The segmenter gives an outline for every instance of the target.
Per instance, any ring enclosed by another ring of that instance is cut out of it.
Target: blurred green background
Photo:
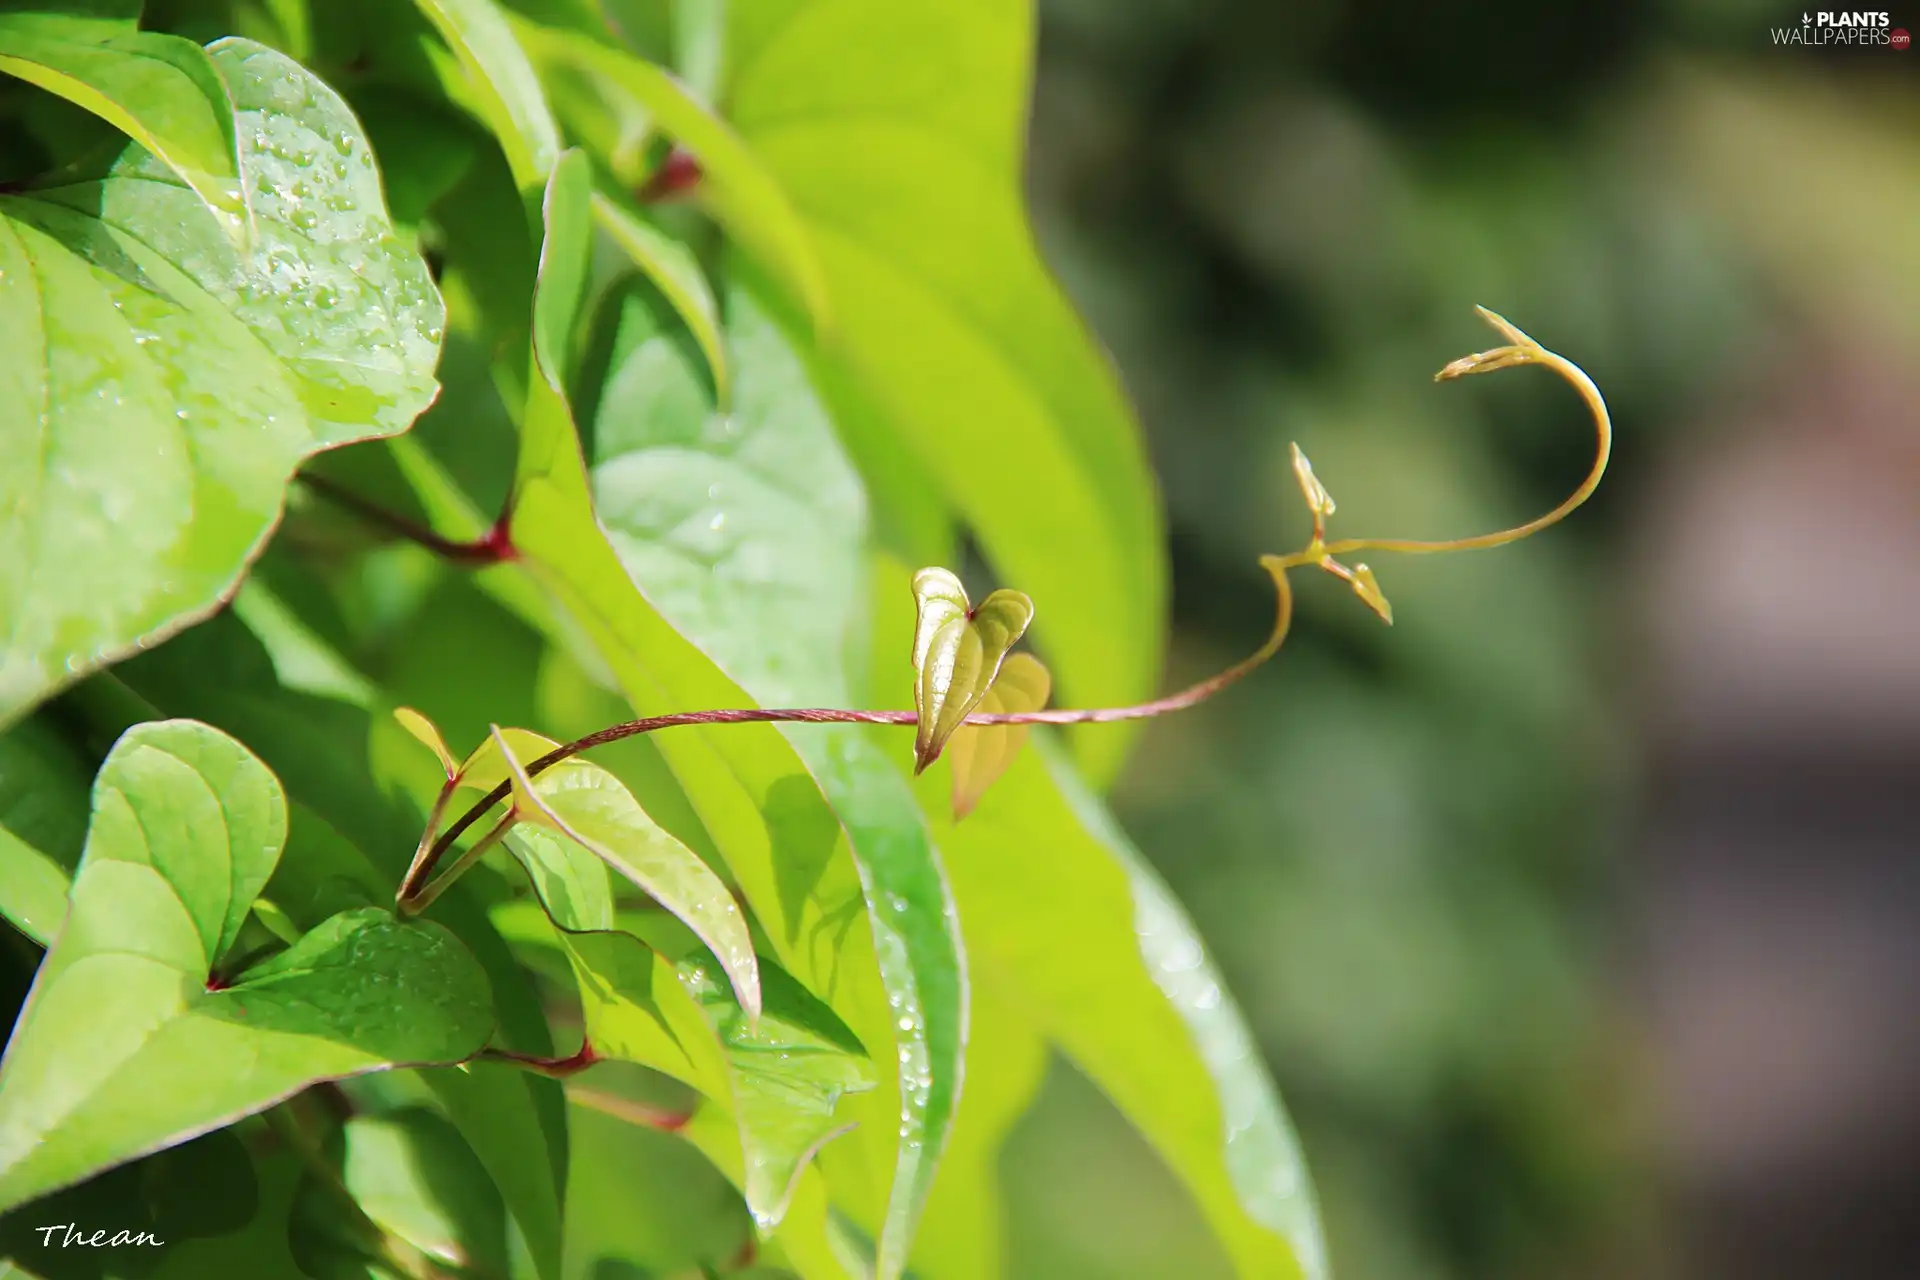
[[[1298,1119],[1321,1192],[1337,1273],[1354,1280],[1593,1276],[1864,1277],[1920,1275],[1911,1192],[1920,1173],[1916,784],[1920,768],[1920,405],[1912,355],[1920,319],[1920,53],[1778,46],[1771,28],[1801,24],[1799,8],[1728,0],[1502,6],[1375,0],[1047,0],[1042,10],[1029,183],[1047,256],[1112,352],[1144,416],[1169,511],[1176,592],[1172,680],[1214,670],[1258,642],[1271,606],[1256,555],[1297,546],[1305,529],[1286,454],[1298,440],[1340,503],[1336,534],[1444,537],[1508,526],[1547,508],[1581,476],[1592,442],[1576,399],[1551,377],[1523,372],[1435,388],[1427,376],[1450,358],[1496,343],[1470,310],[1482,302],[1585,366],[1609,396],[1620,435],[1609,483],[1575,520],[1519,548],[1430,560],[1373,559],[1398,621],[1385,630],[1335,582],[1302,578],[1302,621],[1276,666],[1201,711],[1154,722],[1115,795],[1123,818],[1200,920]],[[1192,1208],[1098,1094],[1058,1063],[1006,1156],[1017,1274],[1034,1278],[1226,1275]]]

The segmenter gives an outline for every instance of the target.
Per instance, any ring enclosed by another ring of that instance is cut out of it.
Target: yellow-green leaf
[[[974,609],[960,580],[946,569],[931,567],[917,572],[912,584],[919,611],[911,657],[916,670],[915,701],[918,718],[915,748],[917,773],[937,759],[950,736],[989,690],[1010,648],[1022,637],[1034,614],[1032,601],[1022,593],[999,588]]]
[[[952,737],[947,751],[953,782],[953,808],[956,822],[964,818],[991,784],[1004,772],[1026,741],[1028,727],[1023,725],[963,725]],[[1042,662],[1030,653],[1018,653],[1007,658],[999,674],[979,704],[979,711],[989,714],[1017,713],[1042,709],[1051,693],[1051,676]]]

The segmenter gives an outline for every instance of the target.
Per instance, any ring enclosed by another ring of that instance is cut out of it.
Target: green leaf
[[[850,656],[863,621],[865,501],[857,478],[835,440],[798,357],[749,290],[736,284],[727,292],[727,335],[737,377],[732,413],[718,413],[681,345],[640,298],[622,298],[595,429],[594,492],[599,517],[627,573],[674,625],[765,705],[844,704],[851,696]],[[884,1269],[900,1266],[931,1182],[957,1098],[966,1018],[963,969],[950,894],[911,795],[873,737],[854,728],[790,726],[786,732],[840,816],[852,842],[889,1004],[888,1032],[896,1046],[899,1112],[852,1140],[874,1148],[872,1162],[895,1170],[879,1230]]]
[[[482,1165],[451,1123],[428,1109],[410,1107],[387,1115],[351,1117],[342,1127],[341,1182],[376,1225],[430,1256],[489,1275],[506,1275],[507,1250],[501,1199]]]
[[[525,47],[551,79],[585,70],[626,91],[652,113],[655,125],[696,157],[702,170],[696,196],[737,241],[790,287],[818,328],[830,325],[831,302],[815,249],[786,192],[736,134],[663,68],[577,32],[555,29],[516,19],[513,26]]]
[[[966,1051],[967,1079],[950,1138],[935,1178],[913,1254],[913,1272],[930,1280],[996,1280],[1007,1261],[1000,1169],[1005,1142],[1040,1090],[1047,1067],[1047,1047],[1020,1010],[1015,993],[976,982],[970,994]]]
[[[546,202],[548,232],[542,253],[542,284],[535,303],[535,357],[509,527],[519,561],[593,642],[638,714],[749,704],[746,695],[662,618],[629,579],[595,519],[585,467],[559,378],[587,241],[588,176],[583,156],[571,152],[556,167]],[[809,988],[853,999],[861,980],[862,965],[842,968],[843,955],[859,956],[861,892],[836,821],[788,742],[770,724],[683,728],[659,735],[659,748],[734,874],[777,955]]]
[[[102,41],[98,22],[61,15],[0,13],[0,71],[30,82],[68,100],[114,125],[170,168],[215,212],[233,216],[242,212],[234,142],[235,110],[226,86],[204,49],[177,36],[137,31],[116,32]],[[246,238],[244,219],[233,217],[227,223],[243,244]]]
[[[659,826],[618,779],[597,765],[576,758],[547,769],[536,779],[529,779],[517,755],[538,746],[541,754],[559,744],[523,733],[532,742],[508,743],[496,726],[489,741],[515,781],[515,795],[526,797],[533,811],[523,813],[518,799],[514,807],[521,824],[508,838],[525,835],[525,823],[542,821],[636,885],[688,927],[714,955],[749,1019],[759,1017],[762,1002],[759,973],[745,918],[727,886],[697,855]],[[606,927],[578,923],[575,928]]]
[[[254,233],[252,252],[242,256],[196,194],[156,161],[131,146],[104,180],[0,197],[0,514],[1,722],[86,670],[164,637],[229,595],[279,516],[286,481],[298,462],[322,448],[403,430],[431,399],[443,309],[423,262],[391,235],[371,154],[345,104],[307,71],[278,54],[244,40],[219,40],[208,51],[234,101],[241,192]]]
[[[624,568],[681,632],[696,641],[719,666],[767,705],[845,705],[851,696],[848,654],[862,636],[864,494],[809,384],[805,368],[775,323],[747,290],[736,285],[726,290],[726,343],[737,371],[735,402],[723,411],[685,347],[682,333],[639,291],[617,294],[602,320],[609,352],[593,425],[592,479],[596,509]]]
[[[41,719],[30,719],[0,735],[0,913],[42,947],[49,946],[65,916],[69,885],[84,844],[87,821],[89,780],[86,766],[75,749]]]
[[[68,922],[43,964],[0,1066],[0,1210],[258,1110],[310,1084],[407,1062],[458,1061],[478,1050],[491,1028],[486,978],[463,947],[440,927],[403,924],[379,908],[342,912],[223,989],[210,980],[280,856],[286,823],[284,799],[272,774],[238,743],[199,723],[172,721],[138,725],[119,740],[96,780],[92,826],[74,884]]]
[[[1026,0],[948,0],[905,6],[882,0],[803,0],[793,4],[730,5],[731,121],[795,206],[818,255],[835,318],[832,351],[892,424],[894,440],[917,455],[970,526],[999,575],[1031,592],[1044,611],[1037,638],[1073,704],[1130,703],[1151,693],[1159,672],[1166,575],[1158,501],[1139,432],[1113,372],[1039,260],[1021,205],[1021,161],[1034,15]],[[1082,756],[1101,778],[1110,776],[1124,747],[1125,734],[1102,728],[1076,740]],[[863,464],[886,448],[860,450]]]
[[[667,916],[625,913],[614,932],[604,870],[597,862],[544,832],[515,832],[508,844],[526,865],[541,903],[578,975],[587,1040],[598,1054],[650,1066],[693,1086],[732,1118],[740,1157],[730,1168],[758,1225],[769,1231],[782,1222],[799,1175],[822,1146],[849,1126],[837,1110],[843,1095],[871,1090],[875,1078],[863,1046],[833,1011],[777,966],[762,961],[765,1007],[756,1021],[742,1008],[719,966],[691,932]]]
[[[1025,743],[1029,727],[1024,725],[963,726],[953,734],[947,754],[953,779],[953,820],[963,820],[991,784],[1005,771]],[[1030,653],[1010,655],[979,704],[979,710],[985,714],[1020,713],[1042,709],[1051,691],[1051,677],[1044,665]]]
[[[918,609],[910,661],[916,673],[914,691],[918,718],[915,747],[915,773],[919,773],[937,759],[950,736],[979,705],[996,678],[1009,650],[1023,635],[1035,614],[1032,602],[1024,593],[1002,588],[994,591],[974,609],[959,578],[944,568],[924,568],[914,575],[912,588]]]
[[[604,193],[595,192],[592,207],[596,223],[661,292],[687,326],[702,350],[722,404],[730,399],[729,376],[717,305],[700,264],[689,248],[653,226]]]
[[[1041,737],[1013,765],[965,823],[947,828],[936,815],[936,835],[946,849],[976,982],[1015,1006],[1109,1096],[1186,1185],[1244,1277],[1326,1276],[1325,1252],[1309,1180],[1299,1149],[1249,1031],[1182,909],[1080,780],[1056,745]],[[945,809],[938,779],[921,782],[922,802],[931,816]]]
[[[473,113],[497,136],[517,185],[524,194],[542,189],[560,151],[560,134],[544,96],[537,74],[516,40],[505,14],[492,0],[417,0],[419,8],[451,48],[473,93]]]
[[[389,901],[419,833],[419,819],[400,812],[373,779],[367,748],[373,725],[365,708],[290,691],[279,684],[265,651],[232,614],[222,614],[113,672],[166,711],[191,714],[245,739],[286,781],[292,798],[289,848],[266,891],[274,902],[303,924],[357,901]],[[566,1161],[565,1104],[558,1082],[512,1068],[478,1061],[458,1068],[429,1069],[420,1073],[495,1179],[544,1280],[558,1280],[561,1264],[561,1190]],[[493,990],[498,1044],[524,1052],[544,1055],[553,1049],[533,983],[461,883],[435,903],[434,913],[477,957]]]

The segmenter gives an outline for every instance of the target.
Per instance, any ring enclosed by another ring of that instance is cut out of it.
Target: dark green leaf
[[[43,948],[54,938],[65,915],[68,888],[86,838],[89,781],[87,767],[76,750],[41,719],[31,719],[0,735],[0,913]]]

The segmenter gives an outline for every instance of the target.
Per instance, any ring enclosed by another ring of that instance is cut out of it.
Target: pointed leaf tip
[[[951,735],[982,700],[998,674],[1009,649],[1023,636],[1035,613],[1031,600],[1022,593],[1004,588],[994,591],[973,609],[963,586],[952,572],[935,567],[920,570],[912,580],[918,613],[913,649],[917,727],[915,749],[916,775],[937,759]]]
[[[1372,570],[1365,564],[1359,564],[1354,567],[1350,581],[1354,593],[1388,625],[1393,625],[1392,608],[1379,586]]]
[[[1335,500],[1315,474],[1309,460],[1296,442],[1291,447],[1292,466],[1296,479],[1309,510],[1321,521],[1337,512]]]
[[[422,713],[410,707],[400,706],[393,709],[393,717],[410,735],[434,752],[440,762],[449,781],[456,778],[459,768],[436,725]]]

